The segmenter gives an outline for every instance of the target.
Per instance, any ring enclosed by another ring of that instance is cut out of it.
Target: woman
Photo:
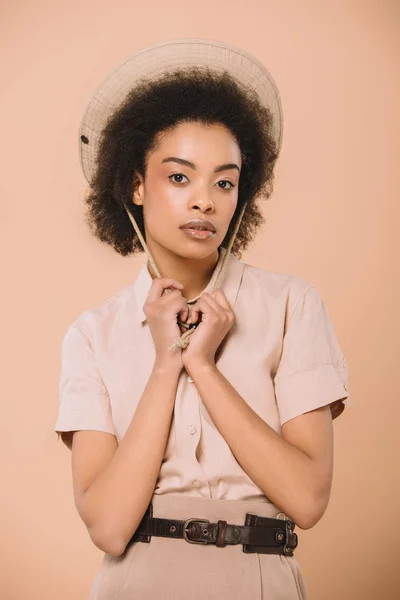
[[[123,255],[145,251],[148,258],[134,282],[95,309],[84,311],[69,327],[63,340],[59,412],[55,430],[71,450],[75,503],[93,541],[105,554],[89,595],[92,600],[174,598],[304,600],[308,597],[302,572],[293,554],[298,540],[293,528],[309,529],[319,521],[327,508],[332,481],[333,419],[342,413],[347,393],[347,367],[328,314],[316,288],[297,276],[261,269],[239,260],[264,219],[255,201],[271,196],[274,166],[280,150],[282,128],[279,95],[268,72],[251,56],[222,42],[183,39],[155,45],[134,55],[111,73],[93,97],[81,125],[81,161],[91,191],[86,198],[89,223],[94,234]]]

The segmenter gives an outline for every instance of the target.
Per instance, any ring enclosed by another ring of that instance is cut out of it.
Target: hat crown
[[[277,86],[269,71],[259,60],[246,51],[229,43],[205,38],[178,38],[159,42],[142,48],[122,61],[119,65],[112,69],[95,91],[84,112],[79,129],[80,161],[85,178],[90,183],[95,172],[96,160],[100,135],[110,115],[115,112],[138,81],[143,78],[150,79],[156,78],[165,73],[180,68],[201,67],[210,68],[218,72],[228,71],[243,87],[250,87],[257,93],[262,104],[271,111],[273,118],[273,134],[279,155],[282,141],[283,121],[282,104]]]

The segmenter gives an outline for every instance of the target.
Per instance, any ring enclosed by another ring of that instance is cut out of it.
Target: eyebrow
[[[171,162],[176,162],[180,164],[184,165],[196,170],[196,165],[189,161],[181,158],[175,157],[167,157],[160,162],[164,163]],[[240,174],[240,170],[237,164],[233,163],[227,163],[219,166],[214,169],[214,174],[225,170],[232,169],[237,169]]]

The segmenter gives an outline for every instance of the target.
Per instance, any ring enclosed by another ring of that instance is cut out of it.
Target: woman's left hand
[[[210,294],[205,292],[193,307],[191,314],[191,323],[197,323],[199,319],[199,315],[201,312],[201,321],[191,335],[189,345],[182,350],[182,361],[185,368],[195,363],[208,364],[214,365],[216,352],[222,341],[232,327],[235,321],[235,315],[229,302],[225,294],[222,289],[216,289]]]

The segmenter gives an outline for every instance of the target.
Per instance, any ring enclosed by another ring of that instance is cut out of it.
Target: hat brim
[[[85,178],[90,183],[95,173],[97,152],[100,136],[109,116],[120,106],[137,81],[144,77],[151,79],[156,78],[165,72],[181,68],[194,66],[211,68],[219,72],[227,70],[241,83],[252,88],[258,93],[261,103],[270,109],[273,117],[273,134],[279,153],[282,141],[283,119],[282,105],[278,89],[270,73],[260,61],[245,51],[225,42],[201,38],[181,38],[159,42],[143,48],[131,55],[110,72],[98,87],[91,98],[82,117],[79,129],[79,143],[80,161]]]

